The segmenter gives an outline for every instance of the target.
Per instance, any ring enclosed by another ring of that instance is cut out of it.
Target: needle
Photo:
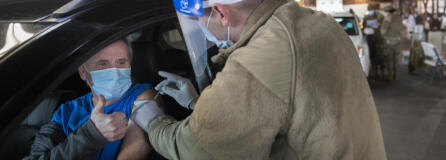
[[[144,101],[150,101],[148,100],[137,100],[139,101],[135,101],[135,103],[134,103],[137,108],[136,107],[132,113],[136,113],[141,107],[142,109],[142,105],[136,105],[139,104],[143,104],[141,103],[137,103],[139,102],[143,102],[144,104]],[[154,97],[153,100],[155,100],[159,97],[160,93],[161,92],[157,92]]]
[[[160,93],[161,92],[157,92],[153,99],[154,100],[155,100],[159,97]]]

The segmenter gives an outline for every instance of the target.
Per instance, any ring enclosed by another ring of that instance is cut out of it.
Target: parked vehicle
[[[367,42],[365,34],[361,31],[360,25],[358,18],[353,15],[352,13],[344,12],[337,12],[331,14],[338,23],[343,27],[345,32],[348,34],[354,45],[358,53],[362,67],[364,73],[368,76],[370,69],[371,66],[370,55],[369,47]]]

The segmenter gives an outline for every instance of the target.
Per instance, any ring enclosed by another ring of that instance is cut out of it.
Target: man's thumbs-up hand
[[[101,95],[100,94],[97,101],[94,105],[94,107],[90,118],[104,138],[106,138],[108,142],[112,142],[123,138],[126,132],[127,126],[128,121],[127,121],[124,113],[122,112],[116,112],[112,114],[108,115],[104,113],[105,102],[105,98]]]

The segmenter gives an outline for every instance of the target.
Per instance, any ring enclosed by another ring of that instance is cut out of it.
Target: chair
[[[432,76],[430,80],[431,84],[432,83],[436,75],[437,76],[441,79],[443,78],[444,69],[443,68],[446,61],[446,60],[441,57],[438,53],[434,45],[430,43],[424,42],[422,42],[422,47],[424,51],[425,55],[426,59],[425,57],[424,63],[427,66],[432,68],[433,70]]]

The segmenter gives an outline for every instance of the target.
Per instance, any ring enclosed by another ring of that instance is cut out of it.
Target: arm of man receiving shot
[[[131,120],[129,120],[127,131],[121,146],[120,152],[117,159],[119,160],[134,159],[146,159],[146,158],[152,150],[152,147],[150,146],[148,138],[146,133],[140,128]],[[139,95],[135,101],[142,100],[153,100],[156,93],[153,89],[148,89]],[[136,109],[135,105],[133,105],[132,113]],[[159,98],[155,100],[159,105],[160,103]]]

